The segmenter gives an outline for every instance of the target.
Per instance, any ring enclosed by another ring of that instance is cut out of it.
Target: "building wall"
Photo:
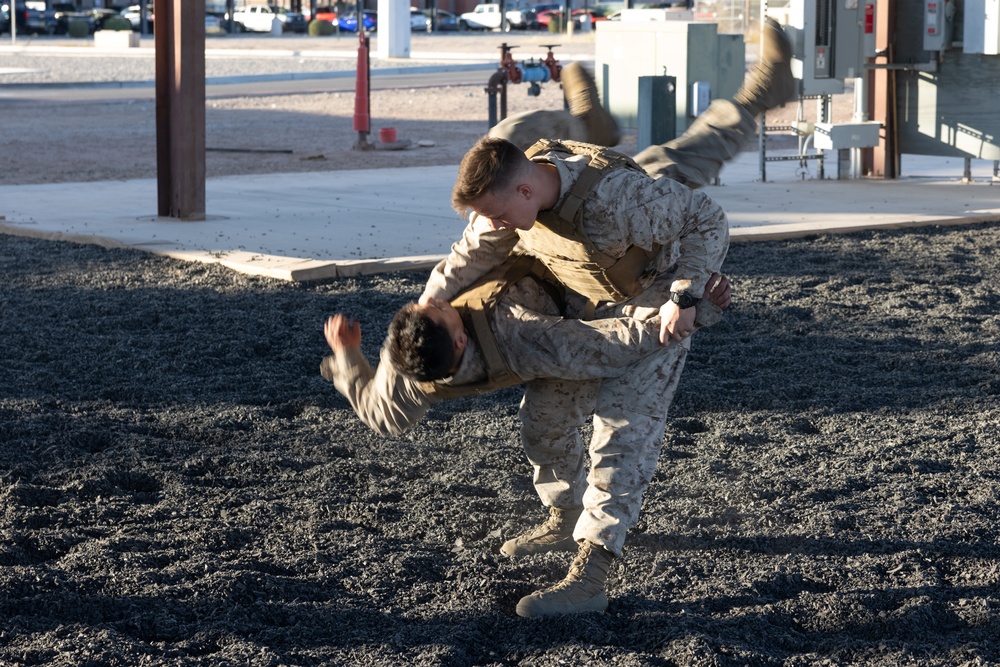
[[[1000,161],[1000,113],[996,104],[1000,96],[1000,55],[968,54],[964,52],[964,0],[957,0],[951,47],[943,50],[937,72],[897,71],[895,84],[900,153],[968,157]],[[923,24],[924,0],[898,0],[896,35],[896,63],[930,63],[933,53],[923,50]]]

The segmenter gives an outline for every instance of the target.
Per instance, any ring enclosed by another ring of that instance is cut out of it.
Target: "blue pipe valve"
[[[516,66],[521,75],[521,80],[525,82],[545,83],[549,81],[551,77],[549,69],[545,64],[539,63],[521,63]]]
[[[527,93],[529,97],[538,97],[541,93],[541,88],[540,83],[545,83],[549,81],[551,77],[549,68],[544,64],[528,63],[523,63],[516,66],[521,76],[521,81],[529,83]]]

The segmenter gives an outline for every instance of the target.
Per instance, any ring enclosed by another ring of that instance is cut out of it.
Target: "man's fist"
[[[341,314],[335,314],[326,321],[324,328],[324,334],[327,342],[334,353],[342,353],[345,349],[360,348],[361,342],[361,333],[359,323],[348,318]]]

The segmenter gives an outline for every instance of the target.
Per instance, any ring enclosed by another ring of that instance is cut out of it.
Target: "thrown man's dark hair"
[[[410,302],[402,307],[396,314],[389,325],[387,347],[391,361],[401,373],[417,381],[431,381],[448,377],[456,362],[454,343],[447,329],[419,311],[415,302]]]

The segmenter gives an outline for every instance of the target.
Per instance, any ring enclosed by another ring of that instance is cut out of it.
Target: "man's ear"
[[[463,330],[454,337],[454,347],[456,358],[456,360],[460,359],[468,343],[468,334]]]

